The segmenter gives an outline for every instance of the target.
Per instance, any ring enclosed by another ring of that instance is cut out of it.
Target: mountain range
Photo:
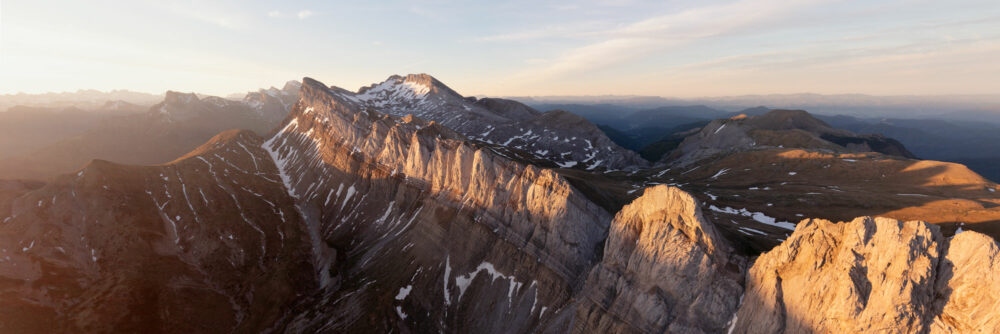
[[[3,177],[43,179],[0,181],[0,331],[7,333],[103,332],[230,332],[279,333],[356,332],[614,332],[619,333],[994,332],[1000,329],[996,306],[1000,288],[1000,199],[1000,186],[959,164],[917,159],[904,143],[880,135],[858,134],[799,110],[760,110],[721,115],[677,133],[660,133],[678,142],[652,162],[617,144],[588,119],[560,109],[543,112],[514,100],[464,97],[427,74],[395,76],[353,92],[309,79],[249,94],[241,101],[171,92],[146,111],[111,117],[87,130],[31,151],[33,161],[3,157]],[[57,160],[59,168],[41,168]]]
[[[75,92],[69,92],[34,94],[21,93],[0,95],[0,111],[6,111],[13,107],[52,108],[56,109],[65,108],[74,108],[88,110],[98,109],[103,110],[114,109],[116,105],[136,105],[143,106],[155,104],[163,99],[163,95],[150,94],[125,90],[116,90],[105,92],[94,90],[79,90]]]
[[[887,109],[880,111],[877,106],[860,114],[869,116],[852,116],[841,114],[845,109],[822,109],[826,112],[810,114],[835,129],[847,130],[860,134],[875,134],[896,140],[907,148],[914,155],[919,158],[961,163],[992,180],[1000,180],[1000,158],[997,153],[996,143],[1000,140],[1000,123],[992,121],[994,113],[982,113],[942,112],[946,110],[954,110],[957,106],[946,107],[942,101],[936,101],[921,107],[924,113],[933,109],[938,112],[932,117],[915,112],[902,111],[896,114],[889,106],[896,106],[904,102],[887,103]],[[614,141],[625,148],[638,152],[645,160],[656,161],[678,145],[688,131],[705,126],[712,120],[740,115],[759,116],[774,109],[760,106],[730,111],[699,105],[641,108],[626,104],[543,104],[533,105],[539,109],[558,108],[578,114],[596,124]],[[861,105],[863,101],[877,102],[876,97],[867,97],[850,105]],[[801,105],[778,99],[788,105]],[[872,115],[897,115],[892,117]],[[746,102],[761,102],[759,99]]]
[[[92,159],[102,159],[131,164],[160,164],[168,162],[188,152],[222,131],[233,129],[246,129],[263,134],[280,124],[297,98],[299,83],[294,81],[287,84],[281,90],[274,88],[248,93],[241,102],[215,97],[198,97],[195,93],[166,92],[162,101],[146,108],[120,103],[108,103],[99,109],[86,111],[62,110],[22,110],[18,107],[0,114],[4,126],[12,130],[1,135],[13,147],[0,152],[0,179],[35,179],[44,180],[76,170]],[[121,111],[125,105],[129,111]]]

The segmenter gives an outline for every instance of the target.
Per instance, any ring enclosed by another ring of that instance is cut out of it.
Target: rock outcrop
[[[968,231],[957,234],[950,240],[948,248],[940,267],[936,286],[937,298],[934,311],[940,310],[930,328],[930,333],[1000,333],[1000,318],[996,315],[1000,307],[1000,251],[995,240],[983,234]]]
[[[999,289],[995,275],[998,265],[996,241],[975,232],[964,232],[950,240],[944,237],[936,226],[917,221],[905,222],[884,218],[862,217],[846,223],[834,223],[822,220],[809,220],[801,223],[789,239],[774,249],[760,256],[747,274],[746,293],[732,328],[733,333],[896,332],[905,333],[991,331],[998,323],[992,315],[996,312],[997,299],[992,293]]]
[[[690,195],[677,188],[661,185],[646,189],[642,195],[620,211],[613,222],[602,262],[593,269],[581,297],[573,332],[606,333],[714,333],[723,331],[739,304],[746,259],[734,254],[728,243],[703,216],[696,200]]]

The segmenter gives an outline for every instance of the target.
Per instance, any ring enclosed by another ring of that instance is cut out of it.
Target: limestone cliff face
[[[295,197],[324,194],[317,185],[303,183],[315,172],[300,167],[323,169],[340,166],[349,171],[360,167],[345,165],[338,154],[345,153],[361,163],[371,164],[371,168],[399,176],[419,187],[474,211],[474,215],[500,233],[547,250],[551,257],[549,265],[570,277],[579,274],[584,268],[574,264],[593,255],[589,250],[577,250],[570,246],[579,245],[592,250],[602,239],[610,219],[607,213],[590,202],[552,171],[518,163],[500,157],[487,148],[473,146],[448,128],[416,118],[401,118],[376,112],[364,111],[312,81],[308,81],[297,114],[265,145],[265,149],[273,150],[281,167],[297,166],[300,170],[284,171]],[[296,159],[315,158],[312,165]]]
[[[995,317],[986,315],[996,312],[996,303],[997,280],[994,274],[998,268],[996,242],[976,232],[963,232],[950,241],[943,237],[936,226],[920,222],[905,222],[883,218],[862,217],[846,223],[834,223],[822,220],[810,220],[800,223],[791,237],[773,250],[759,257],[747,274],[746,293],[732,329],[736,333],[882,332],[922,333],[927,332],[968,332],[974,330],[997,328]]]
[[[447,331],[528,332],[558,316],[598,256],[611,216],[586,198],[553,171],[511,161],[496,154],[490,147],[475,146],[448,128],[413,117],[400,118],[368,108],[345,93],[305,79],[298,104],[282,129],[262,145],[278,164],[282,178],[310,230],[318,281],[326,281],[330,247],[337,250],[346,266],[346,279],[358,285],[319,290],[288,313],[280,323],[291,331],[384,331],[394,328],[422,331]]]
[[[591,273],[583,292],[573,332],[710,333],[723,331],[738,306],[745,263],[745,259],[732,254],[731,248],[711,223],[705,220],[695,199],[678,188],[661,185],[644,190],[644,194],[622,209],[613,221],[603,260]]]
[[[984,234],[968,231],[956,235],[951,241],[942,262],[936,287],[938,299],[935,306],[942,308],[931,326],[931,333],[1000,333],[1000,317],[997,313],[1000,307],[1000,250],[996,241]]]

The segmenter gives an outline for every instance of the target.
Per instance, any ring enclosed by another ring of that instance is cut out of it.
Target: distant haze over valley
[[[609,105],[640,109],[668,106],[683,106],[702,105],[721,110],[735,111],[760,106],[788,109],[801,109],[816,113],[834,115],[838,114],[867,117],[892,117],[939,118],[976,120],[980,117],[987,121],[1000,122],[1000,95],[881,96],[860,94],[843,94],[831,95],[804,93],[797,94],[781,94],[728,96],[693,98],[677,98],[653,96],[621,95],[581,96],[515,96],[507,97],[531,105],[558,105],[562,104]]]

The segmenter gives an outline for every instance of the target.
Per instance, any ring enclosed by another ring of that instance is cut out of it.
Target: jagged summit
[[[246,105],[238,101],[234,101],[219,97],[213,96],[206,96],[200,97],[195,93],[185,93],[173,91],[167,91],[163,102],[153,105],[150,109],[152,114],[162,116],[171,121],[184,121],[204,117],[209,115],[240,110],[245,112]]]
[[[427,74],[412,74],[405,76],[393,75],[384,82],[361,88],[357,93],[336,87],[329,87],[311,78],[304,78],[300,98],[304,106],[321,106],[335,100],[335,105],[351,106],[386,114],[398,116],[412,115],[430,121],[434,121],[470,139],[514,149],[535,159],[547,160],[560,167],[596,170],[633,169],[649,165],[635,153],[622,148],[608,139],[604,133],[585,120],[565,113],[542,113],[516,101],[490,98],[479,99],[463,97],[436,79]]]
[[[185,104],[199,101],[197,94],[193,93],[185,93],[176,91],[168,90],[165,94],[163,103],[170,104]]]
[[[284,119],[293,104],[297,101],[300,89],[302,85],[299,81],[287,81],[281,90],[271,86],[269,89],[261,89],[256,92],[250,92],[245,95],[243,99],[244,103],[254,109],[260,117],[268,121],[277,123]]]
[[[364,96],[368,96],[377,95],[384,91],[392,91],[398,93],[403,93],[408,92],[417,97],[429,94],[442,94],[460,97],[462,96],[440,81],[428,74],[422,73],[420,74],[409,74],[405,76],[395,75],[391,76],[381,83],[363,87],[358,90],[359,95]]]
[[[290,80],[285,83],[281,90],[284,91],[297,91],[302,85],[303,84],[299,81],[295,80]]]

